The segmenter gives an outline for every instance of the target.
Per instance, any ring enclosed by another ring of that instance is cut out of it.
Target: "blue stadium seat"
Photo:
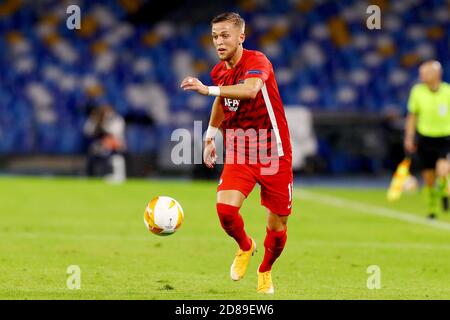
[[[175,112],[190,112],[194,118],[207,118],[210,110],[207,104],[203,107],[197,103],[195,108],[188,108],[189,94],[179,91],[177,75],[173,62],[175,53],[181,49],[187,51],[194,62],[203,61],[209,68],[217,62],[202,45],[202,38],[210,33],[209,21],[179,27],[176,21],[169,22],[176,32],[171,35],[158,34],[157,26],[131,22],[127,12],[119,1],[112,0],[82,1],[83,13],[87,15],[102,7],[114,16],[114,25],[99,28],[91,35],[85,37],[65,27],[65,19],[60,19],[55,28],[56,35],[78,56],[78,61],[71,63],[64,61],[51,44],[56,41],[39,34],[40,15],[35,6],[22,6],[18,11],[0,19],[0,103],[0,152],[30,152],[73,153],[82,152],[81,128],[86,115],[86,105],[90,98],[82,80],[88,75],[94,75],[105,92],[93,101],[112,104],[123,116],[134,110],[125,93],[125,88],[131,83],[159,83],[169,98],[169,109]],[[234,9],[241,12],[253,32],[247,36],[246,47],[261,50],[261,40],[273,27],[271,20],[280,17],[287,22],[287,32],[272,39],[279,50],[270,57],[276,71],[283,67],[294,74],[286,83],[279,84],[282,97],[286,105],[305,105],[315,110],[327,111],[380,112],[387,107],[405,111],[408,90],[417,80],[417,63],[427,55],[427,48],[417,53],[418,47],[431,46],[433,57],[443,61],[445,81],[450,81],[450,21],[441,12],[449,7],[445,0],[417,1],[406,12],[394,12],[392,4],[383,10],[383,17],[397,19],[399,25],[391,30],[387,26],[381,30],[372,30],[370,39],[364,39],[368,32],[364,23],[359,20],[342,18],[358,5],[357,0],[312,3],[310,8],[294,1],[270,1],[255,2],[253,10],[245,10],[238,5]],[[59,125],[64,123],[65,129],[53,124],[37,124],[32,103],[26,93],[28,84],[43,83],[52,95]],[[131,150],[143,151],[157,148],[157,137],[166,137],[170,126],[157,123],[153,129],[131,125],[126,134]],[[64,76],[72,75],[79,79],[74,89],[62,90],[57,80],[44,79],[47,66],[57,67]],[[117,60],[110,71],[101,73],[95,70],[96,56],[94,48],[115,52]],[[102,41],[115,32],[120,23],[130,23],[132,32],[127,38],[102,48]],[[329,27],[330,20],[337,17],[343,19],[350,42],[342,45],[335,38],[344,34],[336,34]],[[301,53],[305,44],[313,44],[317,50],[323,53],[323,61],[317,64],[309,62]],[[20,73],[15,67],[17,60],[26,56],[35,61],[35,69],[28,73]],[[134,72],[134,63],[140,58],[149,59],[153,65],[147,72]],[[24,39],[32,49],[28,53],[14,54],[14,48],[18,38]],[[377,41],[383,37],[390,38],[395,45],[391,51],[382,52]],[[42,4],[45,8],[42,12],[51,12],[61,4],[58,0],[50,0]],[[210,84],[209,69],[199,71],[200,80]],[[442,34],[437,31],[431,39],[428,28],[436,26],[442,27]],[[142,38],[152,32],[156,37],[145,44]],[[410,62],[405,56],[419,53],[417,61]],[[399,69],[406,74],[406,81],[396,74]],[[270,22],[266,25],[253,25],[266,19]],[[305,88],[310,91],[304,94],[299,93]],[[360,71],[367,72],[366,80]],[[319,90],[319,95],[314,94],[315,88]],[[141,138],[148,135],[149,140]]]

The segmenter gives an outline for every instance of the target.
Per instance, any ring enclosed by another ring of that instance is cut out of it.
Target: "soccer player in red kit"
[[[217,211],[222,227],[228,235],[235,239],[239,247],[231,267],[230,275],[233,280],[240,280],[245,274],[250,258],[256,250],[256,242],[245,232],[243,219],[239,211],[245,199],[257,183],[261,186],[261,204],[267,209],[267,221],[264,258],[258,269],[258,280],[257,293],[273,293],[274,289],[271,276],[272,265],[282,252],[287,239],[287,220],[291,212],[293,179],[292,168],[292,154],[288,127],[272,64],[263,53],[244,49],[242,45],[245,39],[245,23],[238,13],[224,13],[212,19],[212,38],[220,61],[211,72],[211,77],[216,86],[206,86],[196,78],[189,76],[182,81],[181,88],[194,91],[204,95],[216,96],[212,109],[209,125],[206,135],[203,159],[206,166],[213,167],[217,158],[214,137],[219,128],[224,132],[226,154],[224,167],[217,191]]]

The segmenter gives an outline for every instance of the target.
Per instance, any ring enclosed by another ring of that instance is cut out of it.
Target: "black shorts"
[[[446,158],[450,152],[450,136],[433,138],[419,135],[417,137],[417,154],[418,166],[421,170],[428,169],[435,169],[437,160],[442,158]]]

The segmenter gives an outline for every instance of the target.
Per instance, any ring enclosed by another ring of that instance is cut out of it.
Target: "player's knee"
[[[237,190],[222,190],[217,192],[217,203],[219,203],[233,206],[237,207],[241,207],[243,202],[245,198],[244,194]]]
[[[268,224],[267,226],[269,230],[279,232],[287,229],[287,225],[288,217],[286,216],[281,216],[270,212],[268,220]]]
[[[272,224],[268,224],[268,226],[269,230],[277,232],[286,230],[287,228],[287,223],[270,223]]]

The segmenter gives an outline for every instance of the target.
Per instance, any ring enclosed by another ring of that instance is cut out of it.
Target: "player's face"
[[[242,43],[244,39],[244,36],[238,26],[232,23],[227,21],[216,23],[212,26],[212,36],[214,45],[217,53],[220,60],[229,60],[235,55],[240,43]]]
[[[433,77],[432,72],[431,74],[429,69],[421,67],[419,71],[420,79],[423,83],[427,84],[430,83]]]
[[[430,86],[440,81],[441,79],[441,73],[440,69],[434,66],[433,64],[429,63],[425,63],[419,68],[419,72],[420,80],[424,83]]]

